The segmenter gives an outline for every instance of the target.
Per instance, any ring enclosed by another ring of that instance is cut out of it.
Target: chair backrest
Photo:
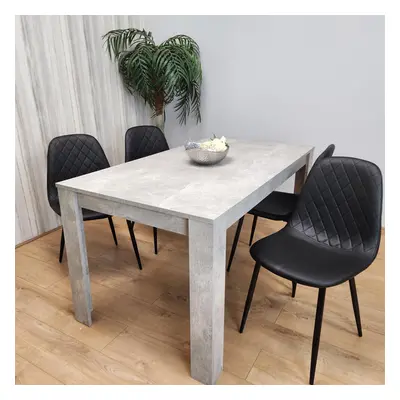
[[[158,127],[149,125],[144,125],[142,126],[138,126],[128,129],[125,136],[125,162],[134,160],[151,155],[164,151],[169,150],[168,144],[162,131]]]
[[[334,144],[330,144],[318,157],[315,161],[314,165],[315,164],[319,162],[323,159],[327,158],[332,157],[335,150],[335,146]]]
[[[70,134],[53,138],[48,146],[47,161],[47,192],[50,205],[53,206],[54,202],[58,200],[58,193],[55,184],[57,182],[72,178],[109,167],[110,165],[104,152],[99,142],[93,136],[86,134]]]
[[[295,230],[318,242],[335,248],[366,253],[374,260],[379,247],[380,239],[383,188],[381,171],[376,165],[368,161],[347,157],[331,157],[319,161],[312,169],[302,190],[294,211],[286,228]]]

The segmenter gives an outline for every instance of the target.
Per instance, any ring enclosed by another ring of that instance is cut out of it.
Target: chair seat
[[[258,241],[251,247],[250,252],[254,260],[270,271],[280,276],[304,285],[320,288],[334,286],[342,283],[350,279],[368,267],[371,258],[364,255],[360,252],[335,248],[319,243],[312,239],[304,239],[304,235],[300,234],[290,227],[286,227],[280,231],[264,238]]]
[[[96,211],[86,209],[82,209],[83,219],[85,221],[101,219],[106,218],[109,216]],[[52,203],[51,204],[52,209],[56,212],[56,214],[60,216],[61,215],[60,206],[59,201]]]
[[[297,194],[274,191],[252,209],[249,213],[256,216],[269,219],[283,221],[287,221],[295,208],[298,196]]]

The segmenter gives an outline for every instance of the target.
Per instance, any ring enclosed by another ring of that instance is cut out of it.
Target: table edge
[[[173,215],[181,218],[192,219],[208,223],[212,223],[224,217],[231,209],[244,200],[250,196],[255,192],[250,193],[247,197],[243,199],[230,209],[220,214],[210,218],[205,217],[197,215],[184,213],[178,211],[167,209],[157,207],[142,203],[138,203],[133,201],[125,201],[121,198],[113,197],[108,196],[81,189],[74,188],[68,185],[63,184],[66,180],[55,183],[56,187],[65,190],[71,191],[75,193],[80,194],[98,199],[107,200],[123,204],[129,206],[140,208],[165,214]],[[291,163],[287,168],[288,169],[302,158],[307,156],[311,154],[312,156],[315,146],[304,145],[304,147],[309,147],[309,150],[307,151],[300,157]],[[270,181],[265,182],[263,186],[269,182],[273,180],[277,175],[276,175],[269,180]],[[259,190],[262,186],[260,186],[261,187],[255,190]]]

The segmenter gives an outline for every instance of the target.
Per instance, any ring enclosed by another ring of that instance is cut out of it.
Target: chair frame
[[[318,287],[318,294],[312,343],[311,361],[310,366],[309,384],[313,385],[314,383],[319,347],[324,310],[326,291],[327,288],[332,286],[325,287]],[[267,266],[263,266],[260,262],[256,262],[254,268],[245,305],[243,314],[239,330],[240,333],[243,333],[250,309],[259,274],[261,266],[267,269],[269,268]],[[360,272],[356,272],[355,275],[348,279],[354,315],[357,329],[357,333],[359,337],[362,337],[362,328],[359,305],[357,292],[355,278]],[[368,268],[375,259],[380,245],[380,231],[377,237],[377,241],[374,245],[374,254],[369,257],[368,264],[364,269]],[[382,177],[379,168],[375,166],[378,170],[380,174],[381,186],[381,192],[379,196],[380,206],[378,204],[380,214],[378,216],[379,222],[376,226],[381,225],[382,199]],[[296,293],[297,282],[292,281],[292,297],[294,297]],[[333,287],[338,285],[339,283],[333,285]],[[306,285],[312,287],[312,285]]]
[[[49,169],[50,161],[51,149],[52,143],[57,141],[62,140],[69,138],[71,140],[77,140],[81,137],[85,136],[90,138],[90,140],[94,141],[99,145],[98,150],[101,151],[104,158],[104,164],[106,168],[110,166],[109,162],[106,156],[102,147],[98,141],[94,136],[86,134],[80,133],[75,134],[70,134],[58,136],[52,139],[48,145],[47,162],[47,193],[50,206],[53,208],[50,199],[50,188],[53,188],[54,183],[53,179],[50,175],[50,167]],[[106,215],[101,213],[97,213],[99,214],[93,217],[85,217],[83,214],[83,220],[86,221],[92,220],[103,219],[107,218],[109,223],[110,228],[113,238],[115,245],[118,246],[118,242],[112,216]],[[65,246],[65,238],[63,229],[61,229],[61,233],[59,253],[59,263],[62,263],[63,259],[64,252]],[[141,266],[140,258],[138,248],[136,254],[139,267]],[[131,234],[131,238],[133,245],[137,247],[135,236]],[[61,215],[57,211],[53,209],[54,213],[55,211],[57,215]],[[58,195],[57,198],[58,201]]]
[[[312,344],[312,349],[310,369],[309,384],[312,385],[314,384],[317,361],[321,332],[324,308],[326,291],[326,288],[318,288],[318,294],[317,305],[315,318],[314,329]],[[246,301],[239,332],[243,333],[251,305],[261,266],[262,265],[256,262],[254,269]],[[362,338],[362,329],[358,298],[355,281],[354,277],[348,281],[350,289],[354,314],[356,322],[358,336]],[[291,297],[295,298],[297,283],[292,282],[292,293]]]

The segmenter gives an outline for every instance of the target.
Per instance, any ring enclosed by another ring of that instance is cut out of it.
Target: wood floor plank
[[[55,234],[52,233],[41,238],[35,240],[16,249],[16,254],[22,254],[26,256],[29,256],[38,260],[52,264],[54,261],[58,261],[59,253],[59,245],[54,245],[49,241],[50,237]]]
[[[217,385],[250,385],[251,383],[244,379],[238,377],[233,374],[223,370],[217,382]]]
[[[28,363],[28,361],[24,359],[17,354],[15,356],[15,375],[16,375],[24,369]]]
[[[253,367],[250,372],[247,378],[248,382],[255,385],[298,385],[303,384],[307,381],[307,377],[301,380],[297,377],[293,377],[292,375],[287,375],[285,378],[280,375],[281,371],[279,369],[278,377],[276,372],[271,371],[265,371],[264,369],[260,369],[256,367]],[[315,385],[343,385],[343,383],[332,379],[321,374],[317,374],[319,375],[315,379]],[[277,367],[282,365],[278,361]],[[289,367],[286,364],[284,367],[285,368]]]
[[[65,384],[150,384],[151,382],[119,362],[85,345],[77,340],[22,312],[16,310],[16,324],[26,329],[16,340],[16,352],[21,356]]]
[[[17,279],[16,284],[16,308],[62,332],[98,350],[102,349],[127,327],[126,326],[99,314],[95,310],[92,315],[93,324],[90,328],[82,324],[75,320],[71,301],[64,298],[21,279]]]
[[[103,353],[126,365],[143,376],[157,384],[200,384],[190,376],[189,367],[189,351],[185,352],[172,347],[160,341],[149,336],[141,330],[137,328],[129,328],[103,349]]]
[[[16,364],[15,385],[58,385],[63,384],[58,380],[50,375],[21,357],[16,354]]]
[[[325,323],[332,328],[336,328],[347,332],[352,335],[356,332],[356,326],[354,313],[351,298],[344,298],[340,299],[336,297],[327,297],[325,302],[323,322],[325,328]],[[307,294],[311,292],[309,296],[305,295],[305,291],[297,295],[295,299],[290,299],[284,306],[281,314],[276,322],[282,321],[284,317],[288,317],[287,313],[295,315],[298,318],[304,320],[311,319],[311,329],[313,329],[313,321],[315,317],[316,303],[317,302],[318,290],[316,289],[307,288]],[[384,311],[361,304],[360,311],[363,331],[369,331],[383,335],[385,331],[385,315]]]
[[[137,315],[143,311],[147,310],[148,304],[130,295],[106,286],[91,282],[92,299],[94,310],[100,314],[109,318],[114,321],[126,326],[135,321],[137,317]],[[58,295],[72,301],[69,279],[63,279],[50,287],[49,290]]]
[[[143,273],[134,265],[130,265],[130,270],[128,274],[125,270],[117,270],[114,268],[108,268],[99,262],[95,267],[91,266],[91,281],[130,295],[150,304],[157,300],[162,295],[166,289],[166,285],[162,281],[155,279],[150,279],[150,272],[153,272],[154,268],[159,268],[153,261],[151,266],[146,262],[146,269]]]
[[[16,252],[15,261],[18,268],[16,268],[16,276],[25,280],[33,283],[45,288],[53,284],[61,279],[67,275],[67,271],[62,269],[55,269],[50,265],[37,259],[27,256],[19,252]]]
[[[283,306],[289,299],[289,293],[278,292],[266,289],[268,290],[260,290],[256,292],[253,299],[252,312],[249,318],[254,319],[267,320],[273,322],[276,320]],[[185,283],[180,285],[176,284],[174,286],[171,284],[166,287],[164,293],[153,303],[159,307],[184,317],[189,318],[189,287],[188,276],[185,276]],[[242,314],[247,292],[233,282],[234,281],[227,278],[225,300],[226,298],[226,318],[238,318]],[[177,280],[176,282],[182,282]]]
[[[108,224],[108,220],[98,220],[94,221],[86,221],[84,225],[88,258],[93,258],[97,257],[103,253],[118,248],[114,243],[112,235]],[[42,261],[52,263],[59,265],[58,261],[61,232],[61,229],[59,229],[16,249],[16,253],[24,254]],[[126,247],[128,247],[127,235],[126,237],[123,233],[125,231],[116,229],[117,239],[125,240]],[[62,264],[60,265],[67,267],[67,254],[65,250]]]
[[[355,354],[364,355],[371,359],[384,363],[385,352],[384,351],[384,336],[378,333],[364,329],[362,338],[358,337],[355,323],[352,318],[348,315],[347,310],[340,315],[340,311],[331,311],[327,306],[323,321],[321,333],[321,342],[326,342]],[[313,333],[315,316],[315,306],[299,301],[288,302],[277,319],[276,324],[298,332],[305,335],[312,337]],[[372,343],[377,347],[371,346]],[[339,310],[338,303],[336,305]]]
[[[224,370],[225,370],[245,380],[250,371],[258,355],[261,348],[258,344],[256,346],[251,342],[244,340],[240,341],[241,345],[239,347],[237,337],[241,334],[236,330],[228,329],[225,330],[224,355]]]
[[[74,320],[66,257],[61,265],[58,261],[60,231],[56,231],[16,249],[16,384],[60,382],[64,384],[199,384],[190,377],[189,286],[188,250],[187,237],[159,230],[159,255],[154,255],[152,227],[136,224],[135,230],[144,270],[138,270],[125,219],[114,218],[119,245],[114,245],[107,220],[85,222],[93,303],[93,325],[90,329]],[[238,330],[254,265],[247,246],[253,217],[246,216],[232,268],[226,279],[224,368],[217,384],[307,384],[317,290],[299,285],[295,299],[290,298],[291,282],[264,270],[260,273],[245,331],[241,335]],[[356,278],[364,334],[362,338],[357,337],[348,283],[328,289],[315,384],[384,384],[385,267],[384,262],[384,235],[382,235],[382,247],[374,264]],[[284,224],[278,222],[258,220],[255,240],[281,229]],[[237,228],[235,223],[227,232],[227,257]]]
[[[247,380],[253,384],[261,385],[272,384],[286,385],[289,384],[304,384],[308,379],[308,370],[304,369],[302,366],[284,358],[276,356],[275,354],[262,350],[256,360],[253,367],[248,375]],[[316,375],[315,383],[316,385],[337,384],[341,384],[343,383],[327,377],[320,373]]]
[[[368,357],[360,355],[325,342],[321,341],[319,351],[316,376],[320,373],[334,380],[348,384],[384,384],[384,364]],[[246,329],[242,336],[238,337],[236,345],[241,346],[243,342],[250,342],[254,346],[258,346],[267,352],[299,365],[306,375],[308,374],[311,356],[311,337],[290,329],[273,324],[267,322],[261,326],[256,326],[251,329]],[[307,378],[304,382],[304,385],[308,382]]]
[[[93,381],[85,375],[81,373],[80,369],[75,366],[69,364],[62,358],[52,352],[42,348],[38,348],[29,343],[18,336],[16,339],[16,351],[17,355],[21,355],[29,360],[34,365],[48,373],[53,373],[59,381],[65,384],[91,384]]]
[[[189,330],[190,326],[189,320],[173,313],[162,309],[156,306],[143,305],[142,311],[133,316],[128,305],[132,304],[124,298],[120,297],[117,308],[115,303],[109,308],[103,311],[107,316],[127,325],[132,328],[137,328],[145,332],[148,336],[157,340],[173,348],[180,350],[189,349],[190,334]],[[114,311],[118,308],[118,312]]]

